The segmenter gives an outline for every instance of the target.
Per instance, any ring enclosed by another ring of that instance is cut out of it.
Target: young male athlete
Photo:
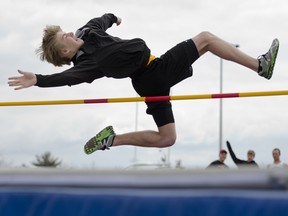
[[[171,87],[192,75],[192,64],[201,56],[209,51],[221,58],[235,62],[249,68],[261,76],[267,79],[271,79],[279,47],[279,41],[274,39],[270,48],[267,53],[256,58],[252,58],[230,44],[208,32],[202,32],[194,37],[178,44],[169,50],[163,55],[158,58],[152,55],[144,40],[137,38],[129,40],[124,40],[107,34],[106,30],[114,24],[120,25],[122,19],[112,14],[104,14],[102,17],[94,18],[74,33],[70,32],[69,33],[63,32],[59,26],[47,26],[44,32],[42,43],[38,51],[40,55],[40,60],[45,60],[56,66],[61,66],[73,62],[74,66],[69,69],[59,73],[48,75],[43,75],[17,70],[22,76],[11,77],[8,82],[9,86],[14,86],[16,90],[34,86],[43,87],[70,86],[85,82],[90,83],[97,79],[102,77],[125,78],[131,78],[133,86],[137,93],[141,96],[164,96],[168,95]],[[129,145],[148,147],[167,147],[173,145],[176,140],[176,133],[174,119],[171,104],[168,100],[164,102],[147,102],[147,114],[152,115],[159,131],[153,131],[149,130],[116,135],[113,130],[112,126],[107,127],[89,140],[84,147],[85,154],[90,154],[97,150],[105,150],[112,146]]]

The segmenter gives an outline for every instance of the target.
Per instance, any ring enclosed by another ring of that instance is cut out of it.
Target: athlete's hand
[[[30,72],[25,72],[21,70],[18,70],[18,72],[23,76],[17,76],[8,78],[8,83],[10,87],[16,87],[15,90],[19,90],[25,88],[27,88],[33,86],[37,83],[37,80],[36,75]]]
[[[122,20],[120,17],[117,17],[116,25],[119,26],[121,24]]]

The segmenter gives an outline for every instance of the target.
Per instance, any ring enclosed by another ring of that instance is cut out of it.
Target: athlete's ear
[[[61,49],[60,51],[61,55],[65,57],[69,55],[70,51],[71,50],[65,49]]]

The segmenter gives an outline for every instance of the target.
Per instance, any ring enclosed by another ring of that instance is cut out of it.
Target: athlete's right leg
[[[176,139],[176,134],[175,123],[171,123],[158,127],[158,131],[154,131],[150,130],[133,132],[122,134],[116,135],[113,130],[111,126],[104,129],[95,136],[88,141],[84,147],[85,154],[90,154],[98,150],[104,150],[111,147],[125,145],[129,145],[143,147],[155,147],[162,148],[171,146],[175,143]]]
[[[160,148],[172,146],[175,143],[176,139],[176,134],[175,123],[170,123],[165,125],[158,128],[158,131],[147,130],[143,131],[139,131],[127,133],[120,135],[116,135],[115,140],[114,138],[113,146],[128,145],[138,146],[143,147],[158,147]]]

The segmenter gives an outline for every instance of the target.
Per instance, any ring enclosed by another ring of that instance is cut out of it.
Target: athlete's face
[[[75,54],[79,48],[83,43],[83,40],[76,37],[74,33],[72,32],[67,32],[69,33],[63,32],[62,30],[58,32],[56,36],[56,41],[60,49],[62,54],[64,55],[71,54],[71,53]]]

